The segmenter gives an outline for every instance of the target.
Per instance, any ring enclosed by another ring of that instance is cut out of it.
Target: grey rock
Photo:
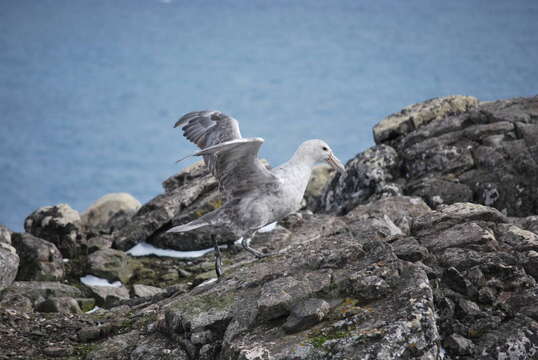
[[[81,328],[78,332],[78,338],[80,342],[89,342],[107,337],[112,333],[113,327],[111,323],[106,323],[106,324],[95,326]]]
[[[538,281],[538,252],[534,251],[529,251],[527,257],[527,261],[524,266],[527,273],[532,276]]]
[[[48,347],[44,347],[42,351],[46,355],[50,357],[60,358],[61,357],[66,357],[72,355],[72,351],[71,349],[59,346],[46,346]]]
[[[441,119],[448,115],[465,112],[475,108],[478,104],[477,98],[466,96],[447,96],[449,97],[435,98],[418,104],[412,105],[406,107],[398,113],[393,114],[384,119],[375,126],[373,130],[374,138],[378,144],[407,134],[413,130],[433,121]]]
[[[399,185],[395,183],[397,177],[399,173],[399,157],[396,151],[392,147],[385,145],[381,145],[369,149],[355,157],[346,164],[346,169],[347,173],[344,175],[336,174],[326,189],[320,200],[319,211],[341,214],[345,214],[358,205],[367,203],[369,200],[378,199],[385,196],[398,195],[402,195],[401,190]]]
[[[26,233],[12,233],[12,242],[19,256],[20,260],[19,270],[17,274],[17,280],[29,280],[50,281],[63,279],[64,275],[64,266],[61,254],[57,247],[52,243]]]
[[[458,334],[452,334],[445,339],[443,343],[445,347],[449,352],[450,354],[459,355],[473,355],[475,347],[472,341]]]
[[[142,206],[127,225],[114,234],[114,247],[121,250],[127,250],[142,241],[148,241],[160,247],[166,247],[184,251],[204,249],[213,246],[208,233],[170,234],[165,232],[168,228],[188,222],[219,206],[223,203],[216,191],[217,182],[205,167],[202,162],[198,162],[164,181],[165,193],[159,195]],[[231,241],[230,235],[222,234],[220,242],[225,243]]]
[[[2,225],[0,225],[0,243],[6,243],[10,245],[11,245],[11,233],[12,233],[6,226]]]
[[[74,298],[83,296],[81,292],[78,288],[57,282],[43,281],[15,281],[1,293],[0,300],[0,308],[11,309],[16,309],[22,313],[31,312],[33,308],[44,301],[49,298],[54,298],[69,297]]]
[[[444,272],[443,277],[443,281],[452,289],[463,294],[467,294],[470,287],[471,287],[471,283],[454,267],[450,267]]]
[[[33,305],[32,300],[22,294],[6,291],[0,298],[0,310],[6,310],[18,312],[22,314],[27,314],[33,312]]]
[[[324,319],[330,310],[330,306],[325,300],[314,298],[310,298],[296,305],[291,309],[291,313],[288,317],[285,324],[283,326],[284,330],[289,333],[300,331],[318,323]]]
[[[60,250],[64,257],[72,258],[79,254],[85,242],[81,228],[81,221],[79,213],[66,204],[61,204],[57,205],[43,207],[36,210],[25,219],[24,225],[25,231],[35,236],[46,240],[54,244]]]
[[[113,193],[102,196],[80,215],[82,224],[87,228],[97,233],[102,232],[109,233],[120,228],[122,224],[126,223],[138,210],[141,206],[140,202],[131,195],[127,193]],[[120,217],[125,219],[120,220]]]
[[[538,234],[538,216],[527,216],[529,217],[513,218],[511,219],[514,224],[522,229],[530,231],[536,234]]]
[[[473,192],[467,185],[452,181],[436,177],[424,178],[417,181],[408,183],[405,189],[405,193],[423,198],[426,203],[432,208],[436,208],[440,205],[447,205],[460,202],[469,202],[473,200]]]
[[[458,300],[458,310],[462,311],[461,312],[461,316],[474,317],[481,316],[482,312],[478,304],[470,300],[464,299],[463,298]]]
[[[92,253],[98,250],[107,249],[112,247],[113,241],[112,237],[109,235],[97,235],[99,236],[95,236],[88,239],[87,242],[86,246],[88,250],[88,253]]]
[[[483,304],[490,305],[491,305],[495,302],[496,298],[494,291],[490,288],[488,287],[484,287],[479,290],[478,297],[478,301]]]
[[[481,226],[474,222],[469,222],[461,224],[457,224],[445,230],[440,231],[435,234],[428,234],[420,237],[420,243],[427,248],[435,252],[439,252],[448,248],[461,248],[493,250],[497,248],[497,241],[492,231],[481,227]]]
[[[91,253],[88,257],[88,272],[96,276],[104,278],[112,282],[118,280],[126,284],[133,275],[133,270],[128,263],[128,255],[122,251],[114,249],[102,249]]]
[[[212,331],[208,330],[202,330],[204,331],[193,332],[190,338],[191,343],[195,345],[202,345],[211,343],[214,340],[215,336]]]
[[[19,263],[19,257],[16,252],[15,248],[11,247],[11,242],[0,242],[0,292],[7,287],[15,280],[17,274]],[[0,232],[2,231],[0,228]]]
[[[417,217],[413,223],[413,231],[417,233],[425,235],[437,231],[446,229],[454,225],[463,223],[469,221],[481,221],[507,223],[509,219],[496,209],[477,204],[469,203],[456,203],[451,205],[442,207],[438,210],[426,215]]]
[[[81,297],[82,293],[77,287],[72,286],[58,282],[44,281],[17,281],[12,284],[8,290],[19,293],[24,294],[32,299],[36,299],[52,297]]]
[[[416,197],[402,196],[393,196],[370,202],[366,205],[359,205],[352,210],[347,216],[356,218],[363,217],[378,217],[382,219],[386,222],[392,222],[394,226],[398,227],[403,234],[408,235],[410,232],[410,228],[414,218],[431,213],[431,210],[427,204],[421,199]]]
[[[162,289],[157,287],[139,284],[134,284],[133,287],[133,292],[134,296],[139,297],[150,297],[164,292],[166,291]]]
[[[106,286],[88,286],[88,288],[92,294],[96,301],[96,304],[101,307],[108,308],[118,305],[121,301],[129,299],[129,291],[126,287],[122,286],[118,287]]]
[[[138,336],[138,331],[131,331],[124,334],[121,334],[107,339],[102,343],[100,347],[93,350],[88,353],[85,358],[87,360],[116,359],[127,359],[129,354],[135,349]]]
[[[217,294],[207,294],[201,297],[189,296],[187,295],[177,300],[169,305],[169,310],[166,311],[163,325],[160,329],[166,334],[183,333],[190,334],[210,330],[217,334],[222,335],[232,317],[232,307],[234,303],[233,295],[227,294],[220,296]]]
[[[494,359],[533,359],[538,353],[537,347],[538,339],[538,323],[526,316],[518,315],[511,319],[507,320],[498,326],[493,328],[476,342],[475,354],[486,354]]]
[[[258,321],[264,321],[271,320],[289,314],[294,305],[311,295],[319,292],[330,285],[330,277],[320,274],[315,274],[314,276],[298,279],[291,276],[278,278],[262,286],[260,296],[257,302],[258,317]]]
[[[536,105],[538,96],[506,100],[478,104],[477,99],[466,97],[451,97],[435,99],[411,106],[381,121],[374,129],[377,145],[356,156],[347,165],[351,173],[345,178],[335,177],[322,195],[320,210],[343,215],[355,206],[369,200],[391,195],[389,188],[393,189],[392,194],[400,194],[420,196],[433,208],[460,202],[473,202],[493,207],[510,216],[529,216],[537,213],[538,194],[535,189],[538,178],[537,150],[534,142],[537,137]],[[368,166],[368,159],[388,159],[388,151],[380,151],[380,145],[390,149],[393,166]],[[375,174],[371,174],[371,169],[375,169]],[[359,166],[361,171],[354,172]]]
[[[187,353],[172,340],[166,337],[152,335],[140,341],[137,341],[136,346],[130,355],[129,360],[188,360],[189,358]],[[213,358],[211,356],[208,360]]]
[[[82,313],[82,311],[79,306],[77,300],[71,297],[51,297],[37,305],[37,311],[43,312],[54,313],[71,313],[75,314]]]
[[[404,260],[414,262],[423,260],[427,258],[429,254],[428,249],[420,245],[416,239],[412,237],[406,237],[404,238],[400,238],[395,241],[391,243],[395,253],[399,258]]]
[[[524,230],[514,225],[502,224],[497,227],[497,231],[499,234],[498,239],[503,243],[518,251],[538,251],[538,235],[530,231]]]

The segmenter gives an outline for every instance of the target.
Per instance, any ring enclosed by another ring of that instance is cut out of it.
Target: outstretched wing
[[[197,111],[188,113],[182,117],[175,123],[174,127],[182,127],[183,134],[187,139],[195,144],[202,149],[227,141],[241,138],[238,121],[218,111],[207,111]]]
[[[277,181],[276,177],[261,163],[257,156],[264,139],[258,138],[241,138],[238,121],[218,111],[200,111],[186,114],[176,123],[174,127],[182,126],[184,136],[189,140],[199,146],[202,150],[192,155],[203,156],[206,164],[211,172],[218,180],[220,189],[227,199],[257,188],[265,184]]]

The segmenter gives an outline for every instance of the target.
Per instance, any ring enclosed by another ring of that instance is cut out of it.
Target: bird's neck
[[[316,163],[310,159],[312,158],[306,156],[298,149],[290,159],[285,163],[280,166],[280,167],[286,175],[284,176],[296,179],[295,180],[295,183],[298,188],[297,190],[303,192],[307,185],[311,175],[312,168]]]
[[[290,164],[295,167],[311,170],[317,162],[311,158],[313,157],[307,155],[300,147],[288,161],[287,164]]]

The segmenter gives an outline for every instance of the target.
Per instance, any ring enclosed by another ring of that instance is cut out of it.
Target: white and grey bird
[[[322,140],[308,140],[301,144],[293,155],[286,163],[271,169],[266,168],[257,155],[264,140],[260,138],[242,138],[237,120],[218,111],[197,111],[186,114],[177,121],[174,127],[181,127],[186,138],[198,146],[201,150],[189,156],[203,156],[206,165],[218,181],[219,189],[225,198],[223,206],[189,223],[171,228],[167,232],[187,232],[201,227],[210,226],[227,229],[242,240],[242,247],[259,259],[267,255],[250,247],[248,241],[258,229],[283,218],[291,213],[298,211],[308,183],[313,166],[320,162],[326,161],[338,171],[345,172],[344,166],[336,157],[329,146]],[[213,234],[213,241],[215,245],[215,266],[219,279],[222,274],[221,255]]]

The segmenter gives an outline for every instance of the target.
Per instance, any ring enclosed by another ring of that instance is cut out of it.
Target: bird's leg
[[[249,246],[248,241],[253,237],[255,233],[253,233],[248,236],[243,236],[243,238],[241,242],[242,247],[247,251],[258,259],[266,257],[272,255],[270,254],[265,254],[258,251]]]
[[[210,234],[214,244],[215,258],[215,270],[218,278],[220,281],[222,274],[223,276],[222,263],[221,254],[220,249],[217,242],[216,237],[214,234]]]

